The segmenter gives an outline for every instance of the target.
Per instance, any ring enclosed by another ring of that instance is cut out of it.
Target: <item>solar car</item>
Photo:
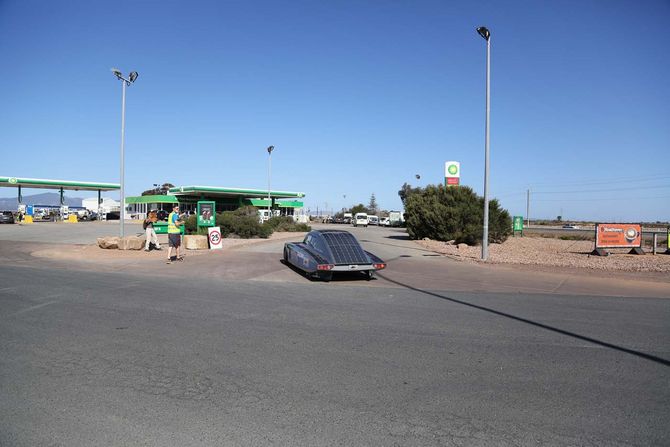
[[[330,281],[334,272],[362,272],[368,280],[372,279],[375,271],[386,268],[386,263],[373,254],[364,250],[354,236],[350,232],[339,230],[315,230],[308,233],[302,243],[285,243],[283,256],[286,263],[302,271],[310,278],[318,278],[325,281]]]

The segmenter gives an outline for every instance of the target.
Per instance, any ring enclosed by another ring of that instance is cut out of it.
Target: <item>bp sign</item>
[[[215,202],[211,201],[197,201],[197,225],[200,227],[213,227],[215,224]]]
[[[456,186],[460,184],[460,162],[454,161],[447,161],[445,164],[445,186]]]

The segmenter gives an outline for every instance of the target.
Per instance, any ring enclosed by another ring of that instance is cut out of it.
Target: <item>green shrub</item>
[[[264,222],[274,230],[272,231],[287,232],[307,232],[311,230],[311,228],[309,225],[302,223],[296,223],[291,216],[283,216],[279,217],[273,217],[266,222]]]
[[[222,213],[217,213],[215,222],[221,229],[222,236],[226,237],[231,234],[234,234],[241,238],[251,238],[255,237],[268,238],[272,233],[272,227],[261,225],[258,220],[258,214],[255,207],[243,207],[234,211],[226,211]]]
[[[222,238],[234,234],[241,238],[251,238],[256,237],[267,238],[275,231],[298,232],[306,232],[312,230],[307,224],[296,224],[291,216],[274,217],[263,224],[259,224],[259,217],[257,208],[252,206],[246,206],[233,211],[226,211],[221,213],[217,213],[215,219],[215,225],[220,227]],[[195,215],[191,215],[186,221],[186,230],[187,234],[200,234],[207,235],[207,228],[197,228],[197,220]]]
[[[194,234],[198,231],[196,215],[195,214],[188,217],[185,222],[185,230],[186,234]]]
[[[483,198],[478,196],[470,187],[448,187],[430,185],[424,189],[408,196],[405,201],[406,224],[409,236],[413,239],[429,238],[435,240],[446,241],[453,240],[457,243],[465,243],[469,245],[474,245],[481,242],[483,227]],[[500,207],[498,201],[494,199],[489,202],[489,242],[503,242],[512,233],[512,221],[508,212]]]

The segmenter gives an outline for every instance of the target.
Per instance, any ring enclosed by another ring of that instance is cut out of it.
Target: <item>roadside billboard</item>
[[[445,164],[445,186],[458,186],[460,183],[460,162],[456,161],[446,161]]]
[[[642,233],[640,224],[596,224],[596,249],[613,248],[642,248]]]
[[[197,226],[202,227],[213,227],[215,224],[215,201],[197,201]]]
[[[516,234],[516,232],[520,232],[523,236],[523,216],[514,216],[513,219],[513,234]]]

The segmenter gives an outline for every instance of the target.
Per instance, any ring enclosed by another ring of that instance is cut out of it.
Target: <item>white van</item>
[[[371,225],[379,225],[379,217],[375,215],[369,215],[368,218],[368,224]]]
[[[356,213],[352,221],[353,226],[356,227],[360,226],[367,227],[368,225],[368,217],[367,213]]]

